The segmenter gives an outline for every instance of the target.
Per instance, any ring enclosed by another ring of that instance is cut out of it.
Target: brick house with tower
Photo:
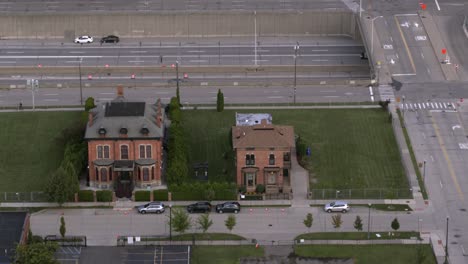
[[[245,186],[248,192],[255,191],[257,185],[261,184],[265,186],[266,193],[273,193],[290,192],[291,153],[295,150],[295,145],[294,130],[292,126],[283,126],[271,124],[271,116],[268,114],[237,114],[236,119],[236,126],[232,126],[232,142],[235,153],[236,173],[237,186]]]
[[[90,110],[84,139],[88,142],[89,183],[91,187],[102,189],[115,189],[117,197],[130,197],[134,187],[149,188],[161,185],[163,153],[164,126],[165,114],[164,109],[159,98],[155,104],[128,101],[123,95],[123,88],[119,86],[117,98],[112,101],[100,104],[95,108]]]

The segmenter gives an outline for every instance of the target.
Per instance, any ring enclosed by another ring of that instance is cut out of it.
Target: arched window
[[[122,160],[127,159],[128,159],[128,146],[126,145],[121,145],[121,158]]]
[[[145,167],[144,169],[143,167],[143,181],[149,181],[149,169]]]
[[[101,180],[102,182],[106,182],[107,180],[107,169],[105,168],[101,168],[100,171],[101,176]]]

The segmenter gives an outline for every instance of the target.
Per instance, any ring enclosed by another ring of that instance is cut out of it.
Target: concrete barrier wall
[[[79,35],[88,34],[94,36],[101,36],[113,34],[123,37],[184,37],[229,36],[254,36],[254,20],[256,19],[258,36],[326,35],[348,35],[356,38],[356,23],[351,12],[341,11],[322,12],[316,11],[290,12],[266,12],[250,12],[228,12],[184,13],[150,14],[110,14],[106,15],[60,14],[52,15],[48,14],[0,15],[0,38],[6,39],[27,38],[60,38],[71,39]]]

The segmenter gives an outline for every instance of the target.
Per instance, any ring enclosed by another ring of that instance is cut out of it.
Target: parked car
[[[341,201],[334,201],[336,202],[329,203],[324,206],[324,211],[329,212],[327,213],[336,212],[341,212],[345,213],[349,211],[350,209],[350,208],[347,202]]]
[[[75,38],[75,43],[80,44],[88,43],[92,43],[94,41],[93,37],[85,35],[83,36],[82,36]]]
[[[109,35],[107,36],[102,38],[100,42],[103,43],[118,43],[120,40],[118,36],[113,35]]]
[[[156,214],[164,213],[165,210],[164,205],[163,203],[159,202],[151,202],[137,207],[138,212],[142,214],[151,213],[158,213]]]
[[[240,213],[241,208],[240,204],[237,202],[224,202],[226,203],[217,204],[216,207],[215,211],[219,213],[230,212],[237,214],[239,211]]]
[[[212,207],[210,203],[208,202],[196,202],[198,203],[191,204],[187,206],[187,211],[190,213],[194,213],[198,212],[205,213],[210,212]]]

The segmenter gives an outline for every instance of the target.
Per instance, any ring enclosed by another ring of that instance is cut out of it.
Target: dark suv
[[[240,212],[241,207],[239,203],[237,202],[227,202],[220,204],[216,205],[216,212],[220,213],[229,212],[236,213]]]
[[[190,213],[194,213],[198,212],[205,213],[210,212],[212,207],[210,203],[208,202],[196,202],[198,203],[191,204],[187,206],[187,211]]]
[[[120,40],[118,36],[113,35],[109,35],[109,36],[104,37],[101,39],[101,43],[118,43]]]

